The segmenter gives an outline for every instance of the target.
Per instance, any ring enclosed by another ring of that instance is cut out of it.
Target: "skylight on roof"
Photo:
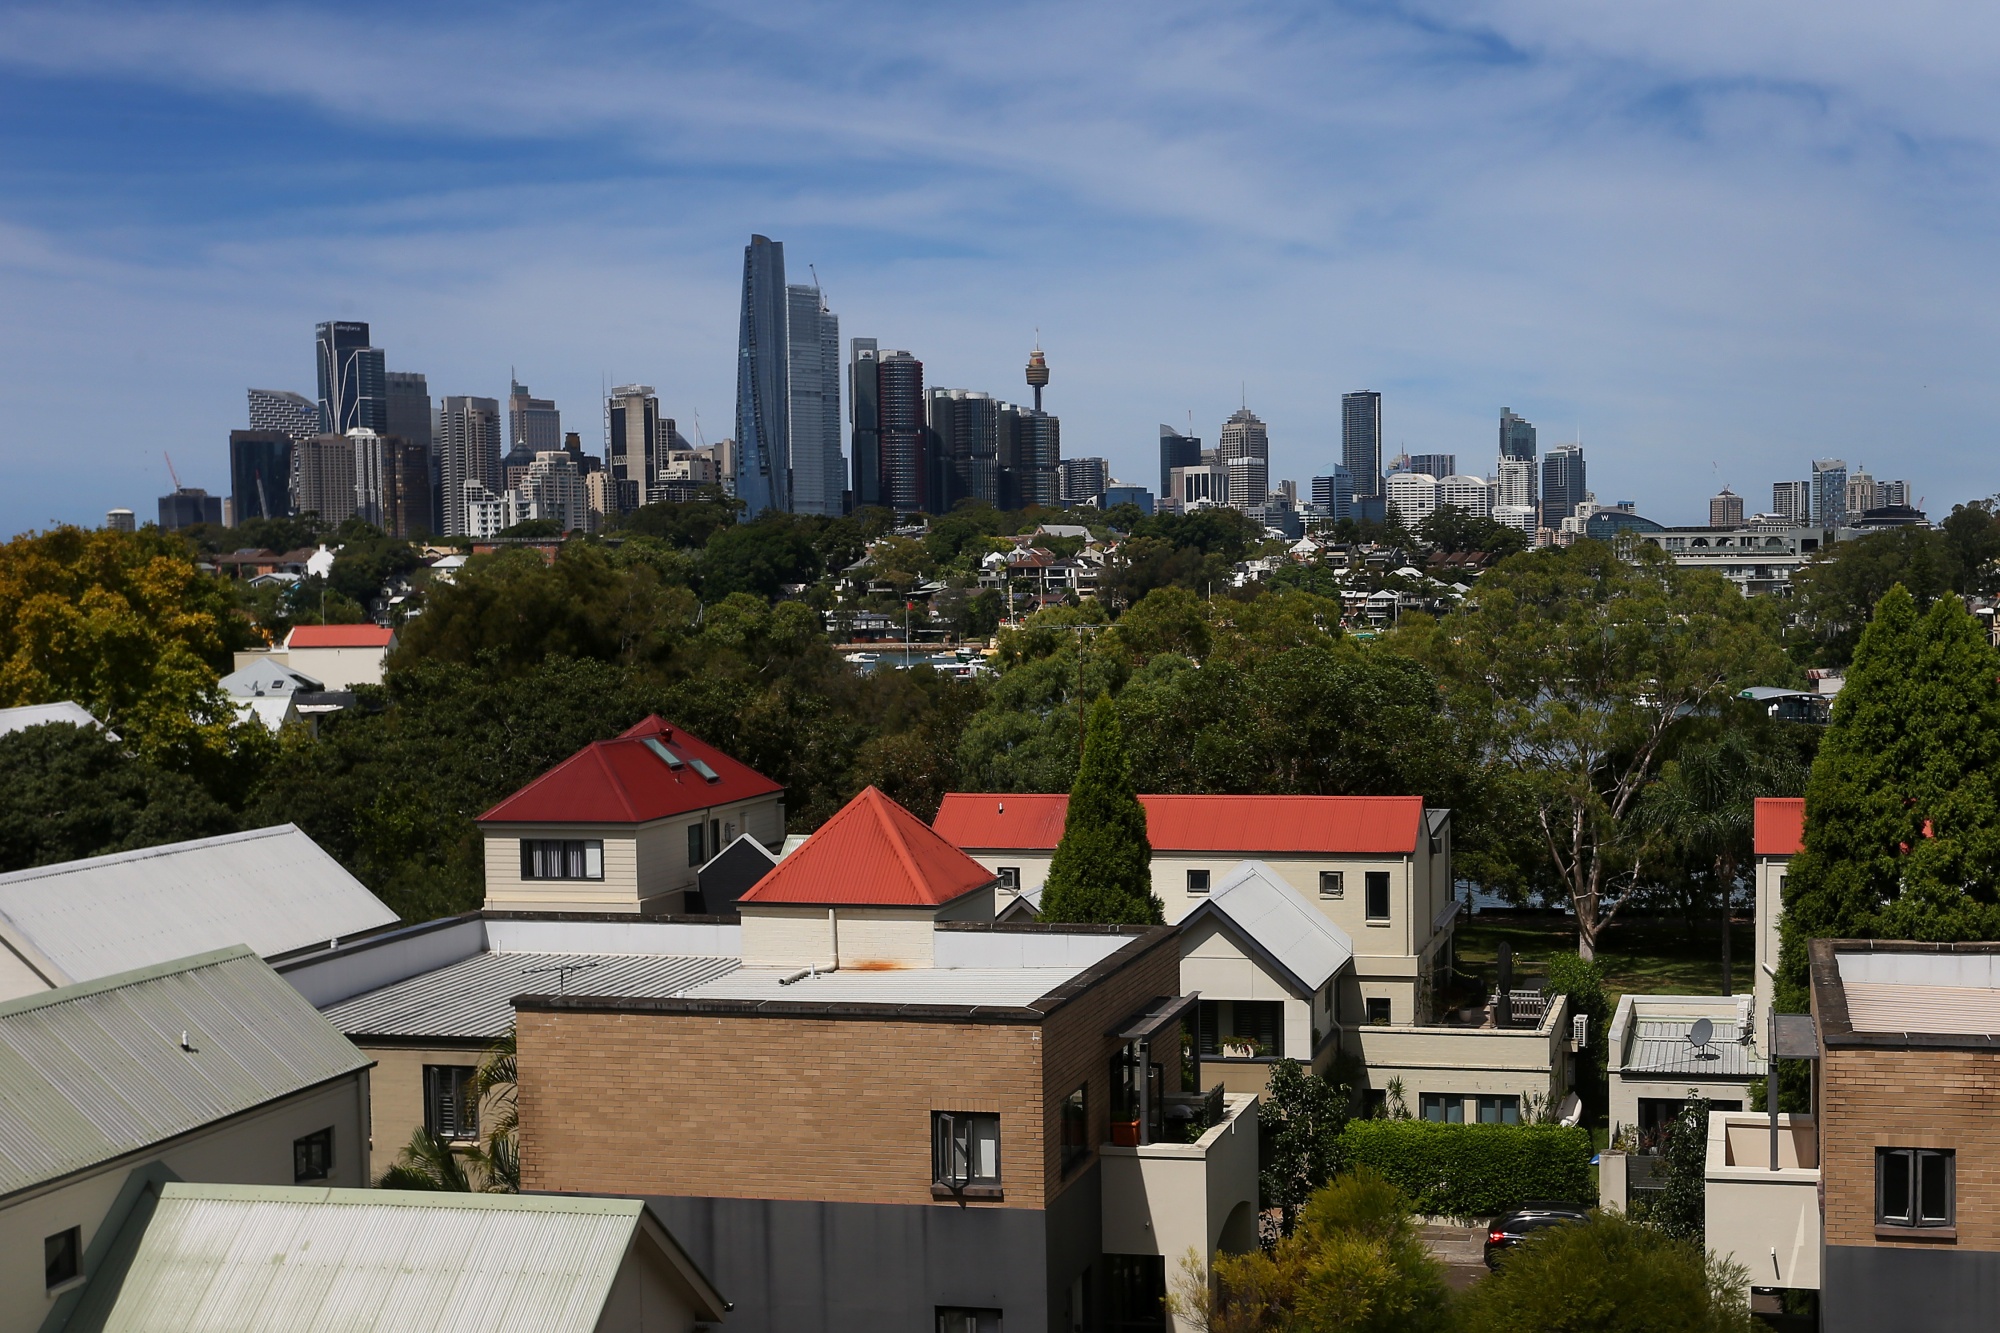
[[[642,743],[666,763],[671,770],[678,770],[685,766],[682,759],[656,738],[651,736],[642,738]],[[711,775],[706,774],[705,767],[697,762],[698,769],[704,770],[704,774],[714,780]]]
[[[691,758],[688,763],[709,783],[719,783],[719,775],[707,764],[698,758]]]

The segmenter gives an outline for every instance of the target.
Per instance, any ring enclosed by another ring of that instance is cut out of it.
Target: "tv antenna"
[[[591,969],[601,966],[600,961],[579,961],[553,964],[547,966],[523,969],[523,975],[543,974],[552,972],[559,974],[559,994],[566,994],[567,975],[572,972]]]

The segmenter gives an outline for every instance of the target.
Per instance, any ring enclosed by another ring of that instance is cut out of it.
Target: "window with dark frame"
[[[1460,1124],[1464,1122],[1464,1096],[1457,1094],[1426,1093],[1419,1094],[1419,1119],[1436,1123]]]
[[[329,1179],[333,1163],[333,1128],[327,1127],[294,1141],[294,1161],[295,1183]]]
[[[1189,894],[1208,894],[1210,885],[1210,872],[1205,869],[1191,869],[1186,872],[1186,889]]]
[[[995,1113],[967,1112],[933,1112],[934,1184],[954,1191],[977,1190],[999,1190],[1001,1183],[999,1147],[999,1116]]]
[[[1020,867],[1003,866],[998,868],[997,872],[1000,888],[1010,893],[1018,893],[1020,889]]]
[[[1344,897],[1344,871],[1321,871],[1319,875],[1319,893],[1322,898],[1339,899]]]
[[[1365,1010],[1368,1023],[1376,1025],[1386,1025],[1391,1023],[1391,999],[1384,997],[1373,997],[1365,1000]]]
[[[705,828],[702,823],[696,822],[688,827],[688,865],[697,868],[705,862]]]
[[[936,1307],[936,1333],[1002,1333],[1002,1311],[998,1309],[962,1307]]]
[[[1065,1174],[1090,1155],[1087,1084],[1077,1088],[1065,1098],[1061,1108],[1061,1171]]]
[[[45,1288],[53,1289],[77,1277],[80,1271],[80,1227],[72,1227],[66,1230],[47,1237],[44,1242],[45,1276]]]
[[[1390,874],[1385,871],[1365,871],[1365,909],[1367,920],[1387,920],[1391,913],[1390,886]]]
[[[1878,1227],[1949,1228],[1955,1224],[1955,1149],[1880,1148],[1876,1149],[1876,1220]]]
[[[426,1130],[435,1138],[444,1141],[475,1139],[478,1134],[477,1100],[470,1086],[476,1071],[473,1066],[451,1066],[425,1065],[424,1077]]]
[[[1478,1098],[1478,1121],[1483,1124],[1503,1124],[1516,1125],[1520,1123],[1518,1095],[1484,1095]]]
[[[1283,1056],[1283,1001],[1222,1001],[1200,1000],[1199,1004],[1200,1054],[1205,1058],[1275,1058]]]
[[[603,880],[603,844],[600,840],[557,839],[522,839],[521,844],[521,875],[524,880]]]

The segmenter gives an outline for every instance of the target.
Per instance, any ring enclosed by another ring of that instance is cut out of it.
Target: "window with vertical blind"
[[[477,1104],[470,1085],[476,1070],[471,1066],[447,1066],[425,1065],[424,1073],[426,1129],[435,1138],[446,1141],[477,1138],[478,1133]]]
[[[1282,1001],[1220,1001],[1202,1000],[1200,1004],[1199,1020],[1202,1056],[1224,1058],[1283,1057],[1284,1006]]]
[[[602,840],[550,839],[522,839],[521,844],[521,875],[524,880],[600,880],[604,879]]]

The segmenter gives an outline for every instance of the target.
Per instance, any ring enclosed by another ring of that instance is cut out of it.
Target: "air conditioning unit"
[[[1587,1014],[1577,1014],[1572,1017],[1572,1041],[1575,1048],[1580,1051],[1587,1048],[1589,1019]]]

